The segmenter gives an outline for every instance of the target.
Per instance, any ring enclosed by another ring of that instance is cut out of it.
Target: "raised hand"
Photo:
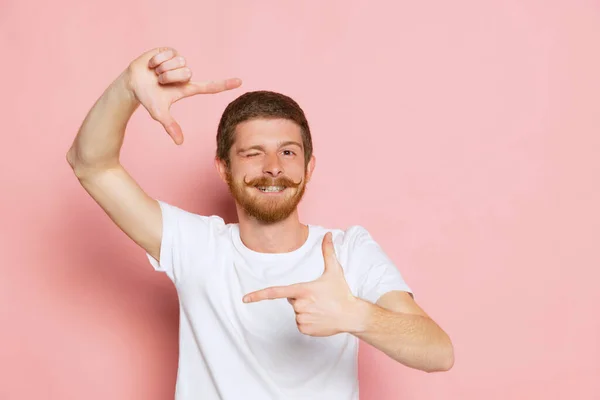
[[[267,300],[287,298],[296,313],[296,321],[299,331],[310,336],[330,336],[342,332],[355,332],[361,329],[361,325],[363,320],[362,309],[358,303],[363,301],[353,296],[345,279],[343,269],[335,255],[332,239],[332,235],[329,231],[325,236],[322,243],[322,250],[325,264],[323,274],[315,281],[284,286],[271,287],[250,293],[244,296],[243,301],[247,303]]]
[[[192,71],[186,64],[184,57],[180,55],[172,48],[164,47],[150,50],[131,62],[127,70],[127,79],[129,88],[137,99],[148,111],[153,119],[161,123],[176,144],[183,144],[183,136],[181,128],[170,114],[170,108],[173,103],[183,98],[199,94],[212,94],[236,88],[241,85],[241,79],[235,78],[215,81],[191,82]]]

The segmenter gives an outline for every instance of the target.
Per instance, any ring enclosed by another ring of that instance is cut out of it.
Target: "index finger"
[[[195,82],[189,82],[182,87],[183,95],[185,97],[192,96],[198,94],[211,94],[233,89],[239,87],[242,83],[241,79],[237,78],[230,78],[223,80],[217,81]]]
[[[296,298],[301,297],[304,291],[303,288],[300,284],[293,284],[295,285],[283,286],[278,286],[266,288],[261,290],[250,293],[244,296],[243,301],[245,303],[255,302],[264,300],[268,300],[284,298]]]

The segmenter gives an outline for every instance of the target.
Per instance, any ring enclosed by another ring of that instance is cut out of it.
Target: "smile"
[[[286,189],[286,187],[282,186],[257,186],[256,188],[261,191],[267,193],[279,193]]]

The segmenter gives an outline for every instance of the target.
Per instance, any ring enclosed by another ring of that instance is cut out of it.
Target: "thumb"
[[[177,145],[181,145],[183,142],[183,134],[180,126],[171,115],[169,111],[167,111],[156,118],[163,126],[166,131],[172,138]]]
[[[325,264],[324,265],[324,274],[331,273],[338,273],[342,271],[341,265],[339,263],[336,256],[332,238],[332,232],[327,232],[323,239],[322,246],[322,250]]]
[[[183,144],[183,132],[181,132],[181,128],[175,119],[171,114],[169,107],[166,107],[158,105],[157,107],[147,107],[147,109],[153,119],[159,122],[171,137],[176,144]]]

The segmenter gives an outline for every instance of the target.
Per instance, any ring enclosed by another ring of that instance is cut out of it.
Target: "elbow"
[[[69,165],[75,174],[79,179],[80,176],[80,172],[82,169],[82,163],[81,163],[74,147],[71,147],[67,153],[66,156],[66,160]]]
[[[454,365],[455,359],[454,355],[454,351],[452,343],[448,339],[448,343],[444,344],[439,351],[438,356],[436,358],[436,362],[432,364],[431,368],[424,371],[430,373],[435,372],[445,372],[450,370]]]
[[[454,355],[452,350],[451,349],[451,353],[443,359],[440,370],[438,371],[443,372],[448,371],[452,369],[454,365]]]
[[[75,158],[73,153],[74,151],[72,146],[66,154],[66,160],[71,167],[72,168],[74,169],[75,167]]]

